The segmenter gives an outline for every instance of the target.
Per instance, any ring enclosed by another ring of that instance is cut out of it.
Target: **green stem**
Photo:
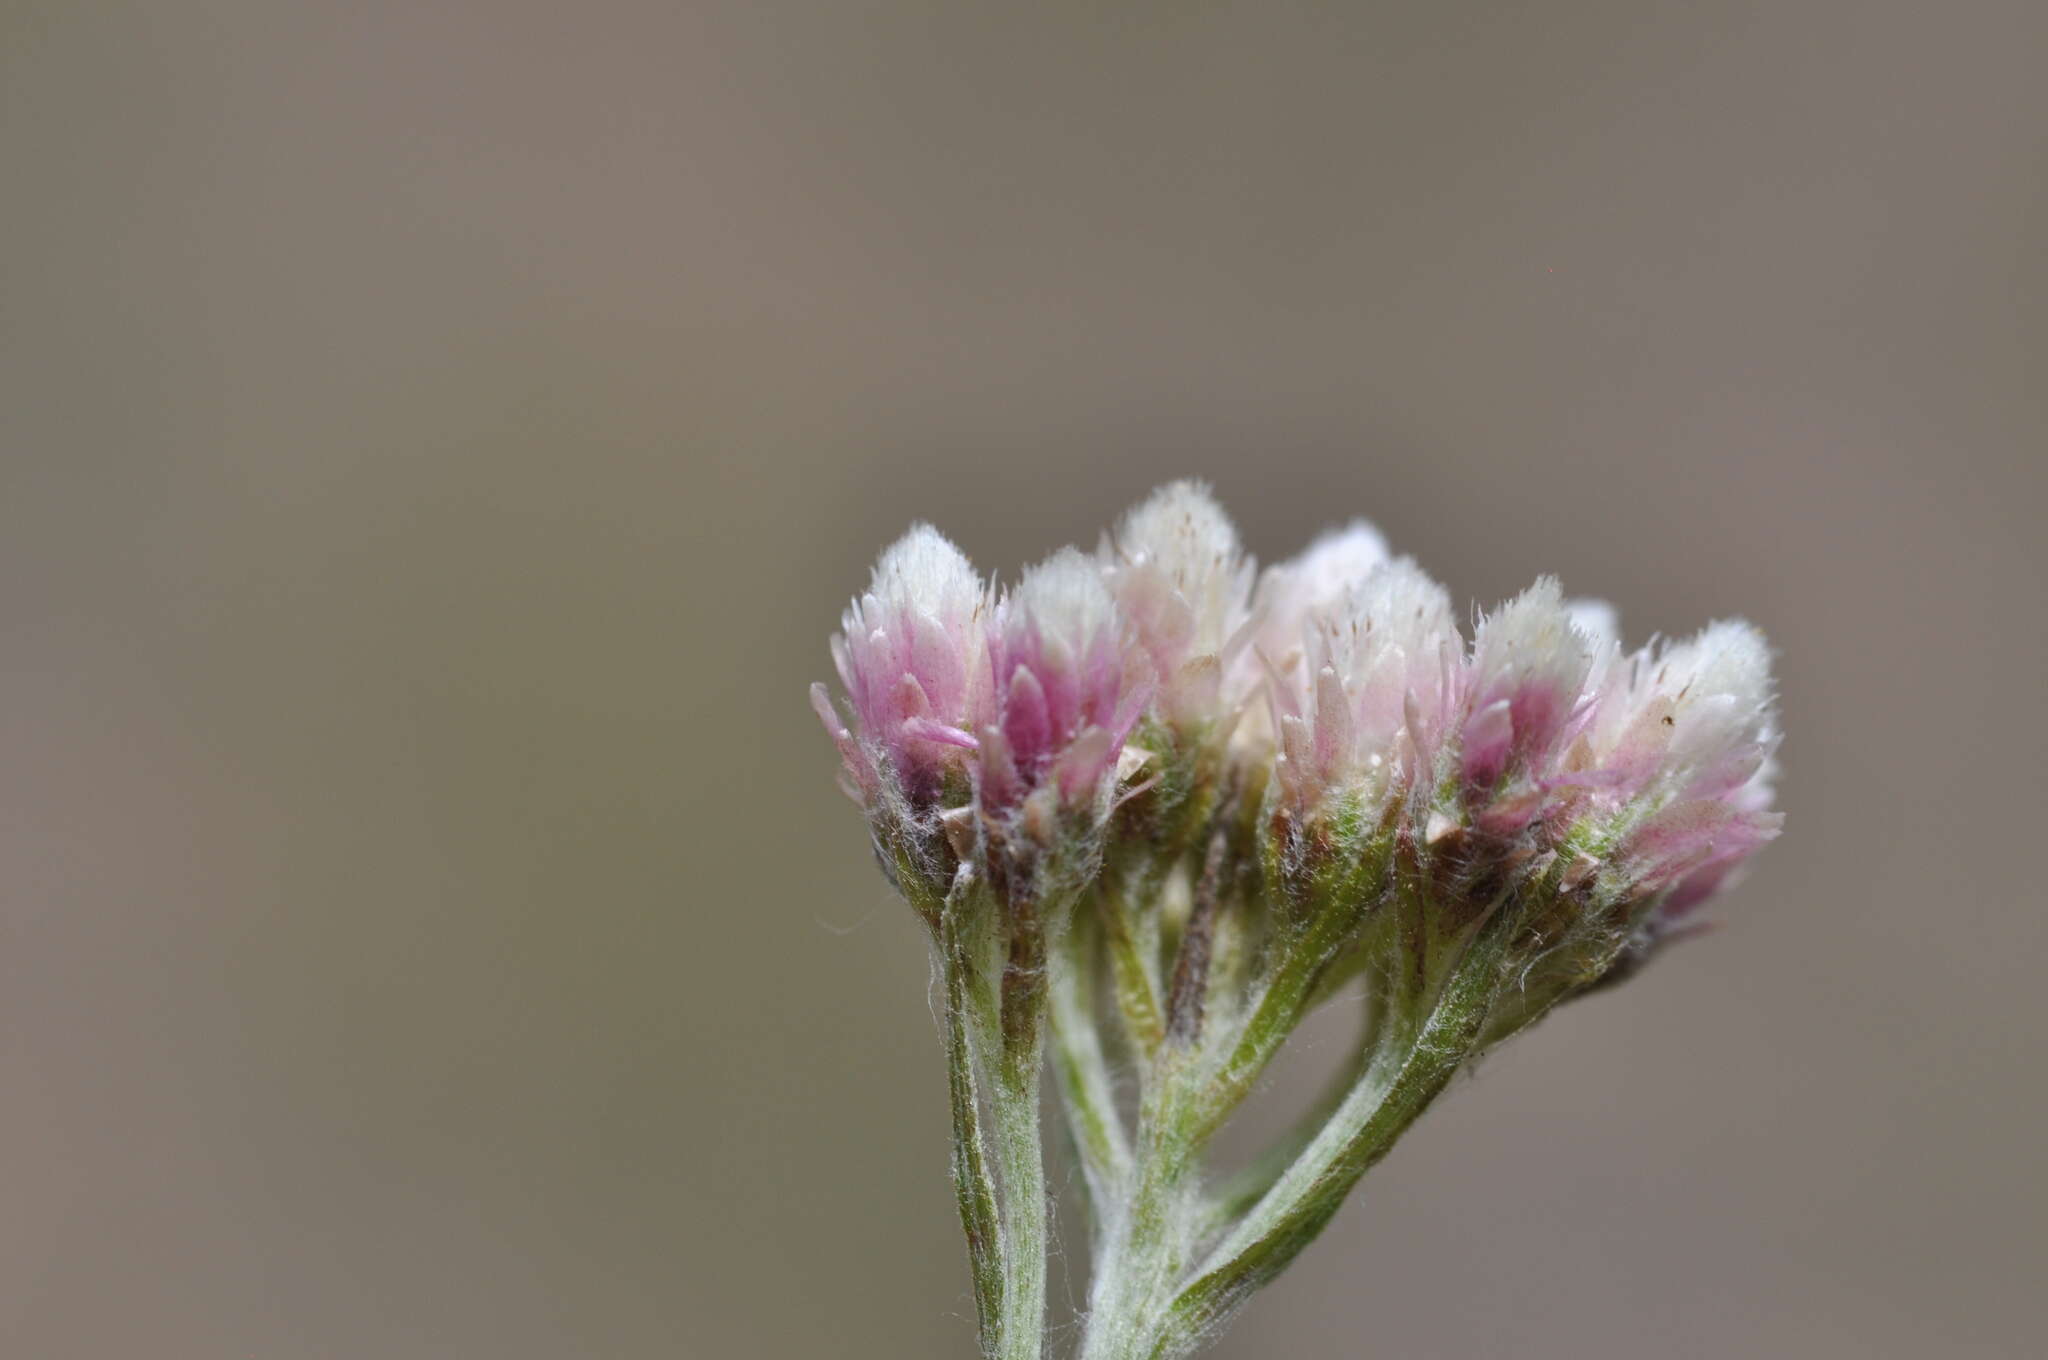
[[[1302,936],[1282,949],[1250,1012],[1231,1043],[1226,1056],[1214,1069],[1202,1093],[1194,1137],[1205,1144],[1252,1092],[1258,1079],[1301,1021],[1318,980],[1346,930],[1355,922],[1355,912],[1325,911]]]
[[[1289,1129],[1240,1170],[1222,1182],[1211,1195],[1204,1223],[1205,1234],[1223,1230],[1251,1211],[1310,1144],[1364,1077],[1379,1050],[1382,1017],[1386,1000],[1384,988],[1374,988],[1366,997],[1364,1022],[1352,1050],[1308,1110]]]
[[[1447,976],[1432,1010],[1397,1065],[1376,1064],[1298,1159],[1213,1252],[1196,1277],[1174,1298],[1154,1349],[1138,1354],[1159,1359],[1184,1355],[1237,1310],[1251,1293],[1277,1276],[1326,1225],[1357,1180],[1381,1158],[1448,1083],[1476,1047],[1498,988],[1501,962],[1518,914],[1498,908],[1480,925]]]
[[[1006,1056],[994,1088],[994,1133],[1004,1212],[1003,1223],[1004,1284],[1001,1321],[994,1355],[1001,1360],[1042,1360],[1046,1292],[1048,1207],[1040,1134],[1040,1062],[1035,1048],[1031,1055]]]
[[[1053,1065],[1071,1138],[1083,1171],[1091,1218],[1099,1228],[1099,1214],[1130,1171],[1131,1151],[1115,1102],[1114,1086],[1091,1008],[1095,987],[1092,946],[1098,926],[1083,912],[1077,912],[1060,946],[1049,980]]]
[[[1042,1150],[1040,1096],[1048,1002],[1047,932],[1071,914],[1063,903],[1041,901],[1029,890],[1012,890],[1005,899],[1006,954],[1000,988],[998,1035],[992,1036],[1000,1054],[992,1087],[994,1145],[1002,1210],[1003,1300],[995,1354],[998,1360],[1043,1360],[1049,1210]]]
[[[1106,887],[1095,897],[1111,968],[1111,977],[1125,1034],[1135,1059],[1141,1063],[1151,1060],[1162,1038],[1164,1029],[1158,997],[1156,910],[1135,912],[1130,909],[1128,896],[1121,887]]]
[[[1006,939],[995,936],[993,905],[987,886],[963,867],[938,915],[938,948],[945,1002],[943,1022],[953,1129],[952,1165],[958,1206],[968,1246],[981,1349],[990,1360],[1043,1360],[1048,1208],[1039,1127],[1046,988],[1042,934],[1031,910],[1005,912]]]
[[[1099,1240],[1080,1360],[1133,1360],[1146,1354],[1187,1262],[1198,1220],[1195,1178],[1196,1148],[1188,1139],[1190,1083],[1179,1079],[1193,1069],[1153,1073],[1148,1083],[1133,1167],[1110,1204]],[[1170,1048],[1163,1056],[1163,1063],[1172,1061]]]
[[[984,1353],[994,1355],[1001,1324],[1004,1294],[1004,1272],[994,1184],[987,1165],[971,1033],[975,1027],[967,988],[971,970],[962,917],[969,908],[971,880],[964,869],[939,918],[939,959],[945,998],[943,1022],[952,1123],[952,1170],[961,1221],[967,1241],[979,1333]]]

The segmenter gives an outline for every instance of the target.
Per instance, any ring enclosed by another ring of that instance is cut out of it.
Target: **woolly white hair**
[[[1127,563],[1137,580],[1154,579],[1183,600],[1195,629],[1189,641],[1195,654],[1219,652],[1246,619],[1254,567],[1243,553],[1235,527],[1204,484],[1185,479],[1160,488],[1125,514],[1112,538],[1105,540],[1101,555],[1106,566]]]
[[[1389,557],[1388,545],[1382,534],[1365,520],[1355,520],[1341,528],[1324,532],[1296,557],[1268,572],[1269,579],[1289,581],[1291,588],[1315,599],[1334,599],[1346,588],[1363,581],[1367,575]]]
[[[1614,605],[1602,599],[1581,597],[1565,600],[1564,606],[1571,625],[1598,650],[1618,646],[1620,639],[1619,613]]]
[[[1527,589],[1485,617],[1476,630],[1473,646],[1472,681],[1474,691],[1482,692],[1517,675],[1533,680],[1539,677],[1559,692],[1579,693],[1591,670],[1596,644],[1575,626],[1556,577],[1543,576]]]
[[[1259,583],[1255,601],[1257,645],[1276,662],[1305,645],[1305,631],[1340,607],[1347,593],[1360,586],[1388,557],[1385,539],[1370,525],[1361,520],[1319,536],[1302,554],[1266,569]]]
[[[982,600],[985,588],[981,578],[963,552],[930,524],[919,522],[882,553],[873,570],[869,596],[885,605],[906,608],[938,617],[955,617],[971,613]]]
[[[1413,659],[1426,659],[1433,668],[1441,642],[1459,639],[1450,594],[1412,559],[1404,557],[1381,563],[1345,593],[1339,610],[1333,616],[1336,655],[1352,657],[1354,667],[1367,664],[1396,646]]]
[[[1028,618],[1046,633],[1076,647],[1113,623],[1116,605],[1103,581],[1097,561],[1074,547],[1066,547],[1026,571],[1008,597],[1013,619]]]
[[[1237,530],[1205,484],[1188,479],[1164,485],[1126,513],[1117,530],[1116,542],[1123,555],[1134,563],[1153,563],[1165,571],[1183,591],[1194,591],[1211,578],[1226,576],[1241,551]]]
[[[1722,620],[1710,624],[1693,638],[1669,648],[1650,678],[1655,693],[1669,697],[1675,730],[1671,757],[1675,766],[1702,764],[1746,743],[1772,740],[1774,693],[1770,669],[1771,651],[1762,633],[1744,620]]]

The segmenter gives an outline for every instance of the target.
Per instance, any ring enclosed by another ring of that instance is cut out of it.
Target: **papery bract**
[[[1298,647],[1283,660],[1268,659],[1274,725],[1279,734],[1278,775],[1298,807],[1304,808],[1363,779],[1378,784],[1398,774],[1412,778],[1427,768],[1448,716],[1449,685],[1460,644],[1446,592],[1409,559],[1371,560],[1354,529],[1311,550],[1296,570],[1319,587],[1304,593],[1298,585],[1274,592],[1280,618],[1262,622],[1262,640],[1291,626],[1299,633]],[[1341,561],[1350,568],[1341,574],[1329,568]]]
[[[1070,547],[1029,571],[996,609],[988,644],[994,683],[991,706],[980,723],[980,799],[985,809],[1010,807],[1041,786],[1059,801],[1080,802],[1092,795],[1116,766],[1124,741],[1153,690],[1150,663],[1134,642],[1092,559]]]
[[[967,558],[932,527],[918,524],[880,556],[868,590],[848,606],[831,651],[855,721],[851,733],[840,723],[822,686],[812,686],[812,704],[838,745],[855,797],[869,803],[891,788],[915,807],[931,803],[947,771],[961,764],[961,751],[973,744],[965,729],[986,702],[990,684],[987,651],[988,589]]]
[[[1248,618],[1253,566],[1243,554],[1234,526],[1202,484],[1185,481],[1166,485],[1128,512],[1097,553],[1111,590],[1151,660],[1158,681],[1157,702],[1164,719],[1178,725],[1221,717],[1222,667]]]
[[[1577,717],[1585,716],[1579,704],[1594,660],[1589,640],[1576,630],[1556,580],[1546,577],[1482,621],[1475,636],[1471,663],[1464,680],[1465,722],[1461,757],[1463,778],[1476,789],[1491,786],[1513,764],[1537,772],[1553,757]]]

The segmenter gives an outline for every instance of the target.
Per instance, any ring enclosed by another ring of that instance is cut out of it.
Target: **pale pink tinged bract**
[[[1219,716],[1222,670],[1249,617],[1253,566],[1243,553],[1234,526],[1203,484],[1184,480],[1160,488],[1126,514],[1097,552],[1109,587],[1149,658],[1158,680],[1157,705],[1164,719],[1178,725]]]
[[[813,691],[813,703],[837,743],[855,788],[871,798],[889,783],[915,806],[930,802],[948,770],[957,766],[974,743],[966,730],[989,688],[986,636],[989,590],[965,556],[931,526],[918,524],[881,555],[868,590],[849,605],[831,649],[854,722],[851,730],[840,724],[820,688]]]
[[[1152,667],[1111,598],[1095,560],[1070,547],[1026,572],[1015,589],[999,603],[987,632],[993,682],[990,704],[978,730],[983,754],[980,796],[985,808],[1013,805],[1035,788],[1049,787],[1060,801],[1086,801],[1114,773],[1126,737],[1154,691]]]

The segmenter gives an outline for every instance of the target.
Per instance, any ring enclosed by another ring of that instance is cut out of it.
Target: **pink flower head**
[[[1587,715],[1581,703],[1594,660],[1594,643],[1576,628],[1556,580],[1547,576],[1482,621],[1474,639],[1472,660],[1464,678],[1465,719],[1461,757],[1463,778],[1475,790],[1491,789],[1512,766],[1540,774]]]
[[[1322,535],[1297,557],[1269,566],[1260,576],[1253,599],[1250,647],[1239,653],[1230,669],[1229,699],[1241,702],[1264,690],[1274,673],[1296,683],[1303,679],[1311,633],[1327,628],[1348,592],[1358,587],[1389,555],[1385,541],[1374,527],[1361,520]]]
[[[1627,841],[1622,856],[1638,876],[1640,890],[1664,893],[1652,925],[1658,929],[1674,925],[1723,888],[1753,852],[1776,837],[1783,824],[1783,814],[1769,809],[1770,791],[1765,783],[1734,796],[1674,802],[1643,824]]]
[[[1586,784],[1598,800],[1630,804],[1647,812],[1622,844],[1619,856],[1645,890],[1666,892],[1658,914],[1667,923],[1686,913],[1722,886],[1743,860],[1778,833],[1783,815],[1772,811],[1772,753],[1778,741],[1768,646],[1760,632],[1739,620],[1714,623],[1688,641],[1645,649],[1611,664],[1585,742]]]
[[[1361,522],[1326,536],[1252,583],[1252,570],[1226,517],[1199,484],[1174,483],[1133,508],[1094,557],[1067,548],[1031,570],[999,601],[956,547],[919,525],[881,556],[868,591],[850,605],[833,646],[851,731],[817,685],[812,700],[841,751],[848,789],[871,812],[916,820],[959,811],[943,830],[958,850],[965,827],[1013,818],[1029,835],[1052,834],[1059,809],[1106,809],[1119,778],[1143,760],[1128,742],[1147,713],[1165,729],[1162,776],[1213,780],[1227,764],[1307,817],[1363,799],[1400,818],[1402,833],[1469,872],[1475,854],[1536,875],[1565,857],[1558,883],[1567,893],[1595,881],[1603,901],[1654,904],[1651,937],[1717,890],[1779,827],[1770,789],[1776,733],[1768,646],[1747,623],[1715,623],[1690,640],[1621,653],[1611,607],[1567,599],[1548,577],[1482,619],[1468,648],[1443,588]]]
[[[1252,602],[1249,646],[1236,655],[1227,673],[1225,702],[1244,715],[1232,738],[1239,760],[1254,764],[1277,760],[1276,771],[1298,803],[1307,798],[1310,767],[1299,754],[1313,744],[1315,694],[1327,640],[1347,595],[1387,558],[1386,542],[1371,525],[1362,520],[1323,534],[1298,556],[1270,566],[1260,575]],[[1297,753],[1291,761],[1280,750],[1283,741],[1291,742]]]
[[[880,556],[868,591],[849,605],[831,649],[855,722],[851,733],[841,723],[822,685],[812,686],[812,703],[841,752],[851,792],[866,805],[892,787],[916,809],[931,806],[948,772],[959,768],[974,742],[967,729],[986,702],[989,680],[986,630],[990,592],[965,556],[930,525],[918,524]]]
[[[1491,658],[1484,627],[1471,669],[1462,760],[1473,824],[1494,834],[1513,834],[1543,817],[1622,828],[1608,855],[1635,895],[1662,895],[1650,930],[1660,931],[1720,888],[1744,859],[1775,835],[1783,818],[1771,810],[1771,755],[1776,742],[1768,647],[1756,629],[1739,622],[1716,623],[1684,643],[1651,645],[1625,657],[1617,651],[1613,610],[1597,602],[1564,603],[1545,590],[1530,616],[1495,615],[1514,637],[1496,636]],[[1502,771],[1521,771],[1504,789],[1496,786]]]
[[[998,607],[987,633],[994,687],[979,729],[979,797],[985,810],[1013,807],[1035,789],[1046,789],[1053,800],[1071,804],[1092,800],[1117,765],[1126,737],[1153,692],[1152,671],[1142,651],[1131,645],[1127,626],[1103,581],[1097,561],[1069,547],[1028,572]]]
[[[1234,526],[1203,484],[1186,480],[1163,487],[1129,511],[1098,552],[1113,597],[1136,632],[1158,678],[1157,705],[1165,720],[1177,724],[1219,717],[1222,668],[1248,618],[1253,568],[1242,552]]]
[[[1656,785],[1692,797],[1717,797],[1746,784],[1763,767],[1775,741],[1768,644],[1755,628],[1738,620],[1714,623],[1690,640],[1645,648],[1613,663],[1604,681],[1588,739],[1595,759],[1615,788],[1639,795]]]
[[[1262,619],[1260,654],[1269,668],[1268,695],[1280,747],[1275,771],[1295,803],[1305,807],[1331,791],[1425,769],[1446,720],[1447,680],[1461,650],[1447,594],[1410,559],[1371,560],[1365,550],[1371,545],[1353,529],[1316,544],[1266,596],[1278,616]],[[1290,621],[1298,631],[1298,645],[1277,659],[1265,651]],[[1342,575],[1328,569],[1340,562],[1350,567]],[[1320,577],[1323,584],[1304,592],[1303,585]]]

